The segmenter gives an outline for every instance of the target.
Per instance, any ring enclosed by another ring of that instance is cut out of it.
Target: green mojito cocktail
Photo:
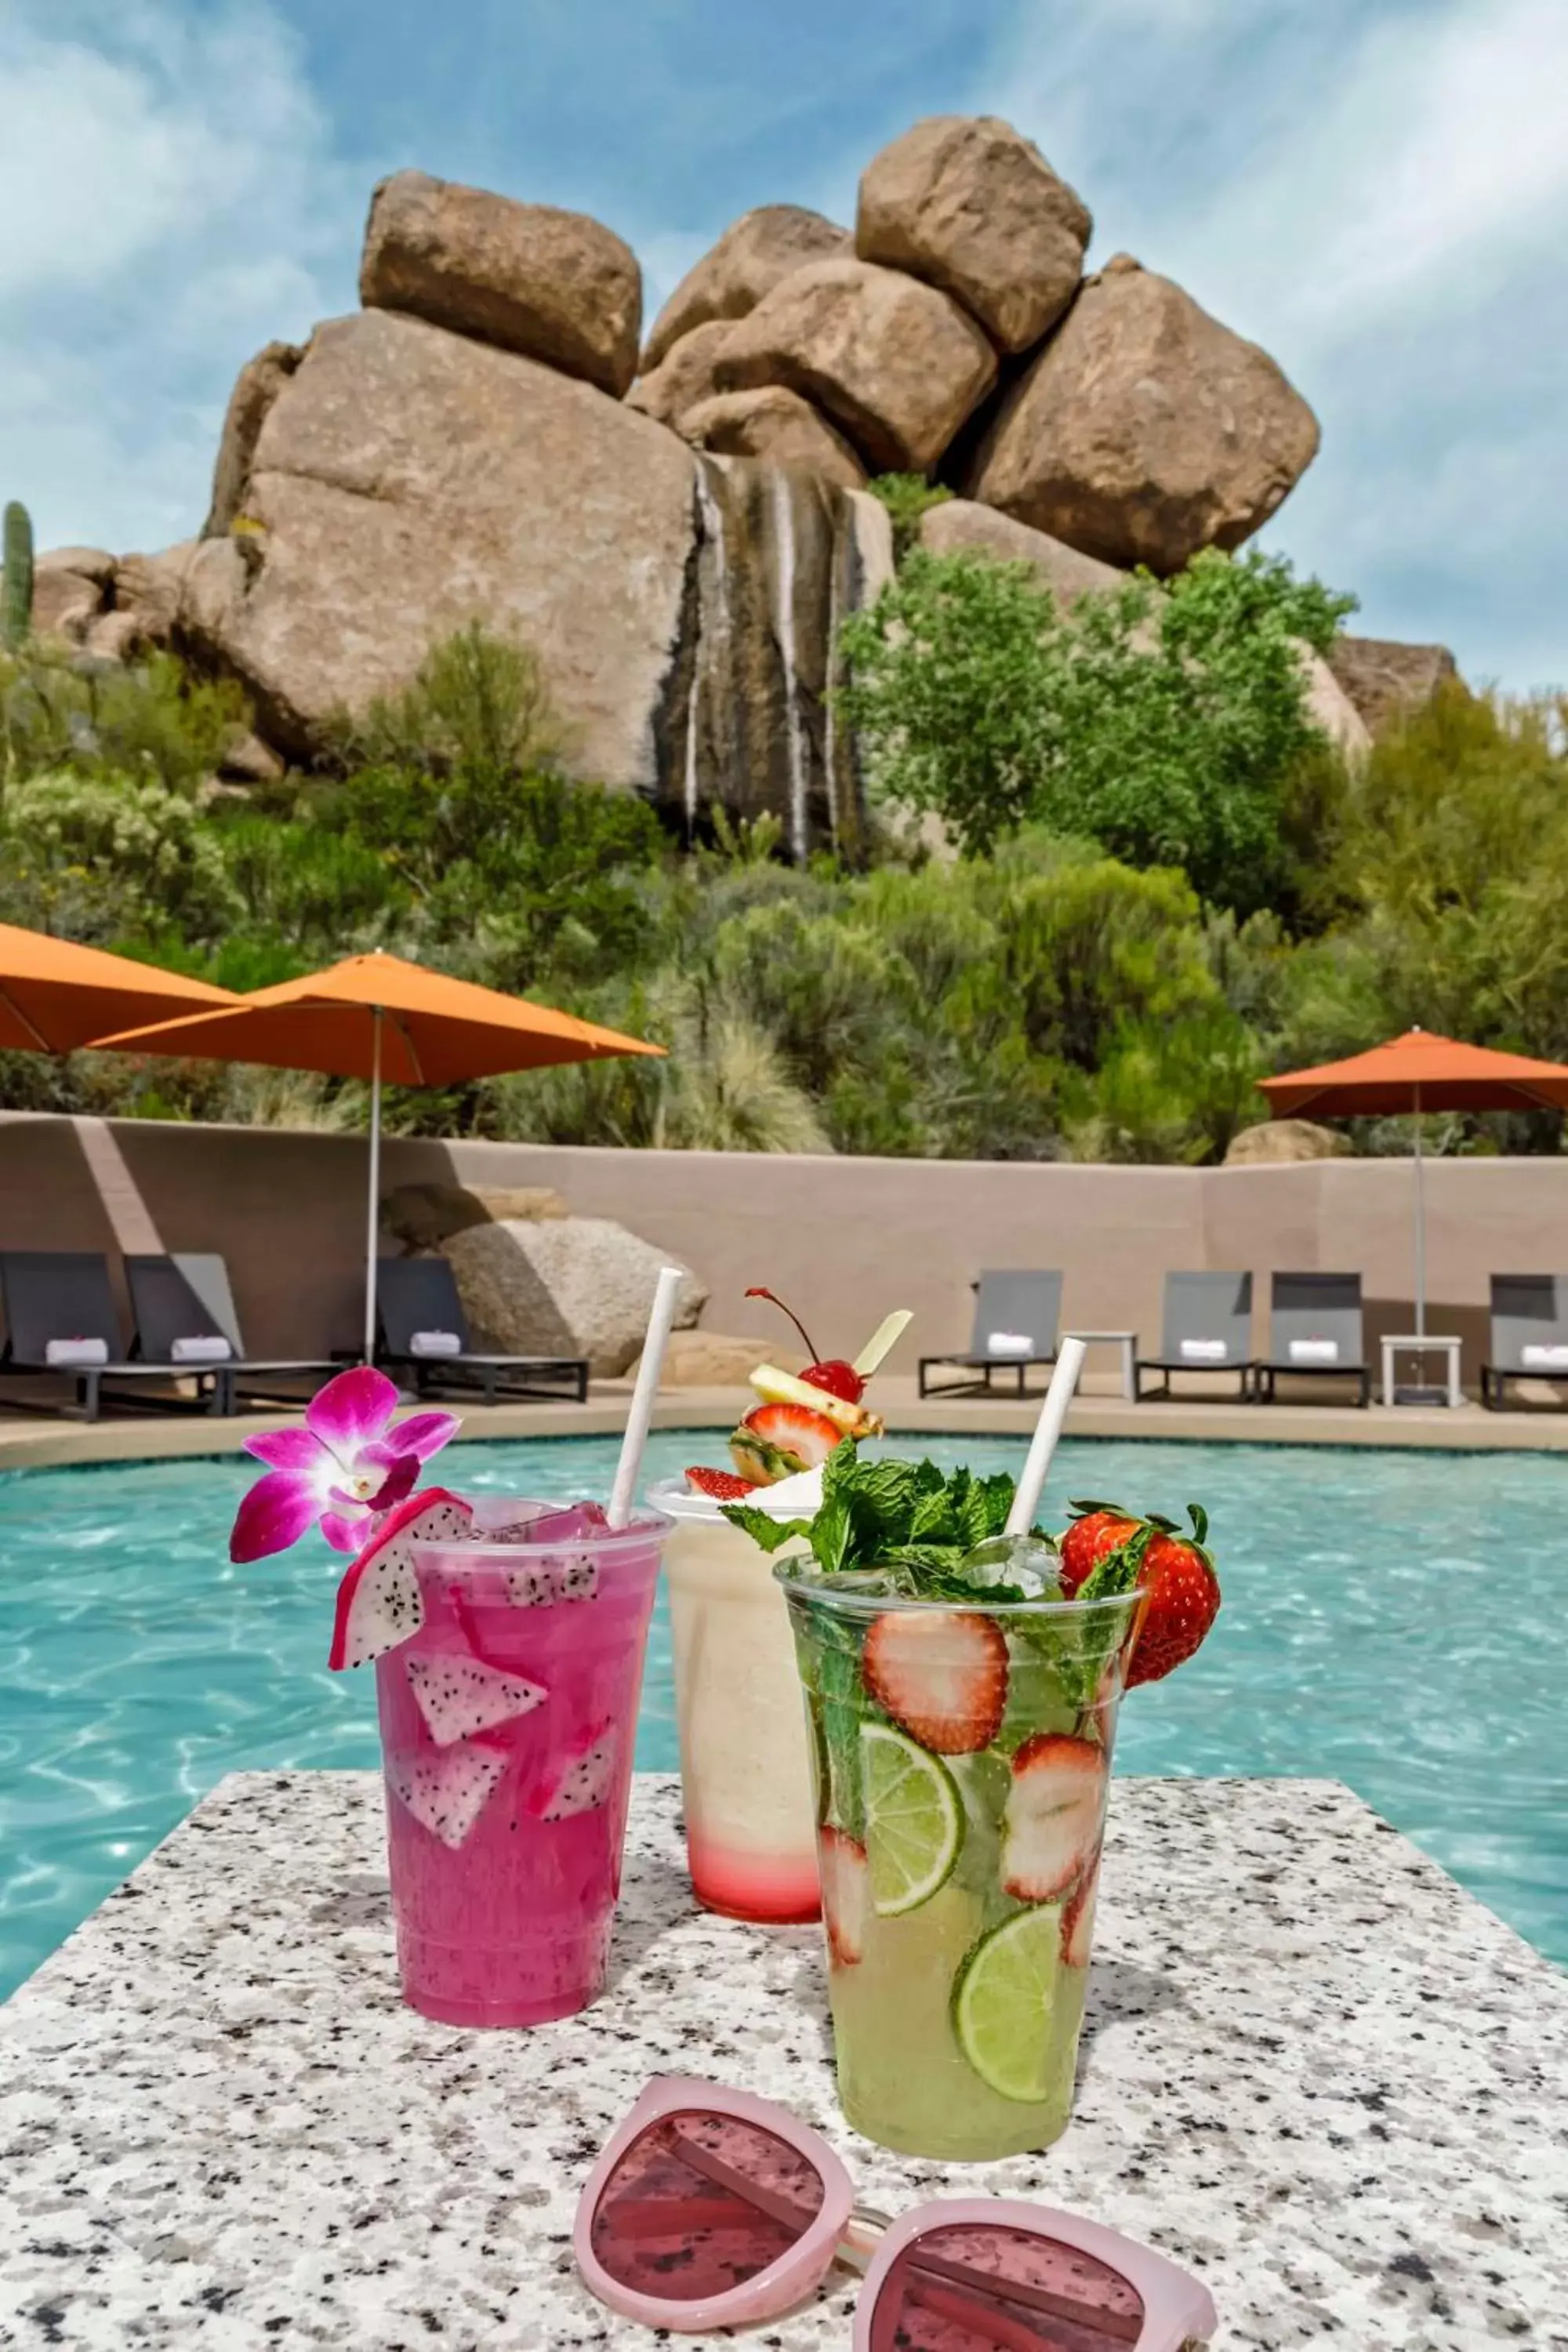
[[[1012,1496],[1012,1480],[944,1476],[932,1464],[855,1461],[847,1449],[828,1465],[822,1507],[806,1526],[812,1558],[789,1557],[774,1567],[790,1611],[815,1760],[819,1857],[839,2093],[847,2118],[867,2137],[901,2152],[952,2160],[988,2160],[1045,2147],[1070,2118],[1118,1706],[1148,1601],[1142,1565],[1160,1524],[1128,1520],[1085,1574],[1068,1573],[1048,1536],[997,1537]],[[768,1549],[782,1539],[741,1507],[733,1516]]]

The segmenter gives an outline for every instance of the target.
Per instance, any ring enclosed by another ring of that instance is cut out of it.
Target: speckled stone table
[[[1115,1790],[1076,2122],[1047,2156],[963,2171],[895,2158],[855,2138],[836,2114],[816,1930],[753,1931],[694,1911],[683,1874],[674,1782],[639,1781],[610,1990],[593,2012],[542,2031],[480,2036],[424,2022],[397,2000],[386,1902],[379,1781],[324,1772],[227,1780],[0,2012],[0,2345],[253,2352],[330,2345],[338,2352],[648,2350],[655,2337],[605,2313],[576,2283],[567,2242],[576,2192],[601,2142],[650,2073],[684,2068],[785,2099],[840,2147],[873,2203],[894,2210],[936,2189],[1044,2195],[1127,2228],[1199,2270],[1213,2286],[1225,2347],[1568,2347],[1568,1982],[1342,1788],[1324,1782],[1120,1780]],[[762,2352],[847,2352],[853,2285],[837,2271],[816,2305],[751,2338]]]

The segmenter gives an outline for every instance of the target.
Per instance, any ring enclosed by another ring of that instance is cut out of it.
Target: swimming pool
[[[1568,1463],[1561,1458],[1085,1441],[1063,1445],[1052,1495],[1107,1495],[1177,1515],[1190,1495],[1208,1503],[1226,1601],[1205,1650],[1171,1681],[1136,1692],[1124,1709],[1117,1767],[1136,1772],[1322,1774],[1343,1780],[1544,1951],[1568,1962],[1568,1747],[1563,1738],[1568,1618],[1559,1530],[1568,1501]],[[329,1675],[324,1662],[338,1564],[321,1543],[241,1570],[226,1564],[226,1528],[254,1466],[239,1458],[0,1475],[0,1997],[11,1990],[226,1771],[280,1766],[365,1767],[379,1763],[372,1677]],[[474,1444],[444,1456],[441,1475],[458,1489],[565,1496],[607,1490],[615,1440],[554,1439]],[[661,1608],[654,1626],[637,1747],[639,1767],[670,1767],[676,1759],[668,1633]],[[1017,1468],[1023,1441],[954,1437],[923,1447],[944,1463]],[[649,1476],[716,1454],[713,1437],[670,1432],[651,1441]]]

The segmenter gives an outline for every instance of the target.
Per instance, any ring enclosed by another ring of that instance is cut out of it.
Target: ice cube
[[[964,1555],[957,1572],[982,1591],[1008,1584],[1018,1589],[1029,1599],[1058,1600],[1062,1598],[1059,1563],[1055,1547],[1044,1538],[1033,1534],[1016,1537],[1002,1535],[985,1539]]]

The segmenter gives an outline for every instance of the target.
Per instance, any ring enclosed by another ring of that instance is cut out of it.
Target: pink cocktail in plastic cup
[[[667,1522],[651,1513],[613,1532],[597,1505],[562,1507],[485,1499],[470,1538],[418,1546],[413,1553],[425,1614],[417,1633],[375,1661],[386,1794],[392,1898],[405,1999],[425,2015],[459,2026],[528,2026],[577,2012],[603,1990],[619,1879],[646,1638]]]

